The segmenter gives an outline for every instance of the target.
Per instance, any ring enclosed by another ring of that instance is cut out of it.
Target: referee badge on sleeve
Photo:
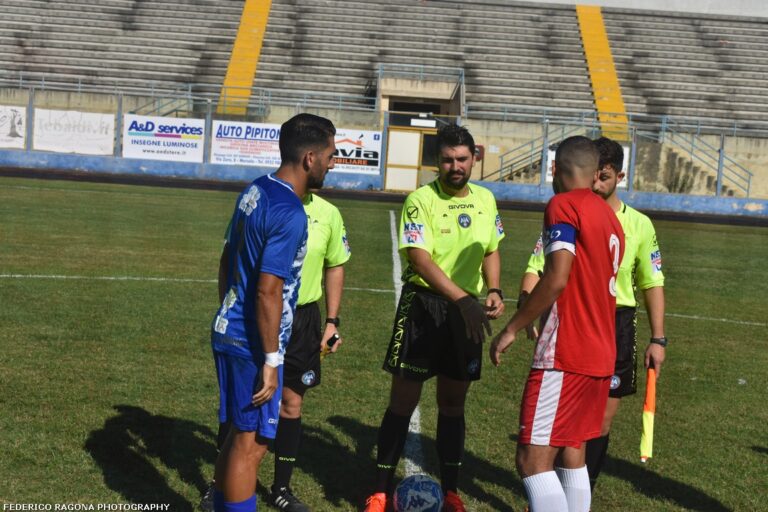
[[[424,225],[416,223],[405,223],[403,230],[402,240],[404,244],[424,244]]]

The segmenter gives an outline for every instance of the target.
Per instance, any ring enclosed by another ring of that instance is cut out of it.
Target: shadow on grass
[[[705,494],[700,490],[687,484],[662,476],[637,463],[633,463],[608,456],[605,462],[603,472],[624,480],[633,485],[639,493],[654,499],[671,501],[683,508],[689,510],[712,512],[725,512],[730,510],[716,499]],[[599,479],[596,492],[599,493]]]
[[[361,508],[374,487],[375,463],[374,457],[378,426],[365,425],[354,419],[337,415],[328,418],[329,428],[305,427],[300,457],[298,463],[302,470],[310,475],[322,487],[326,500],[336,509],[341,509],[349,503]],[[496,511],[511,512],[512,507],[482,488],[482,484],[487,483],[510,487],[519,495],[523,495],[523,488],[518,478],[511,472],[476,456],[468,450],[465,454],[460,481],[461,495],[473,498]],[[421,436],[426,461],[425,470],[437,475],[436,452],[434,440]],[[352,449],[336,440],[336,435],[343,435],[353,440],[355,444]]]
[[[767,455],[768,453],[768,448],[760,446],[755,445],[750,448],[757,453],[764,454],[762,455]]]
[[[201,491],[207,487],[208,481],[200,472],[200,462],[216,460],[216,449],[214,444],[215,434],[207,427],[190,421],[159,415],[153,415],[142,408],[128,405],[117,405],[113,407],[119,414],[106,420],[103,427],[90,433],[84,447],[101,469],[107,486],[120,494],[128,501],[136,503],[168,503],[171,510],[191,511],[196,507],[169,486],[166,476],[158,470],[158,465],[176,472],[181,480]]]

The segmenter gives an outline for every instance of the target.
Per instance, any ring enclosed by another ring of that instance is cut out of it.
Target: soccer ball
[[[397,512],[440,512],[443,504],[443,493],[440,485],[427,475],[419,474],[410,476],[402,480],[395,490],[394,497],[394,510]]]

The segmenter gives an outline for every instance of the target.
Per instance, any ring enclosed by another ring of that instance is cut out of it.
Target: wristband
[[[327,317],[325,321],[326,324],[330,323],[337,327],[341,326],[340,325],[340,321],[339,317]]]
[[[657,344],[663,347],[667,347],[668,341],[666,337],[661,337],[657,338],[653,337],[651,338],[650,339],[650,343],[655,344]]]
[[[521,291],[518,297],[517,304],[517,309],[519,310],[522,306],[523,304],[530,294],[529,292],[525,291]]]
[[[273,368],[276,368],[282,364],[284,357],[278,352],[265,353],[265,364]]]
[[[491,293],[497,293],[502,300],[503,301],[504,299],[503,294],[501,289],[497,288],[489,288],[487,291],[487,295]]]

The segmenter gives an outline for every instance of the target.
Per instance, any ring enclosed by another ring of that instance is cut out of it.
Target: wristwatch
[[[332,324],[337,327],[341,326],[340,325],[340,321],[339,317],[327,317],[325,321],[326,324]]]
[[[498,294],[502,301],[504,300],[503,294],[501,289],[497,288],[490,288],[487,290],[487,294],[494,293]]]
[[[650,339],[650,343],[657,344],[663,347],[667,347],[668,341],[666,337],[659,337],[657,338],[653,337],[651,338]]]

